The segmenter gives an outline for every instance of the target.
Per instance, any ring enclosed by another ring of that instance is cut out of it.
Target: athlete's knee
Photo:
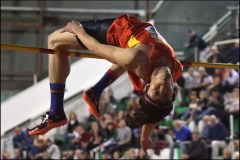
[[[59,37],[58,34],[62,34],[57,31],[56,31],[54,32],[48,36],[48,48],[53,49],[60,49],[58,50],[63,49],[69,49],[70,46],[69,45],[58,38]]]

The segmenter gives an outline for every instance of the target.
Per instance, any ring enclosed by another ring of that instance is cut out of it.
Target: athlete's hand
[[[140,140],[141,142],[140,156],[142,157],[146,155],[147,149],[153,147],[154,145],[150,137],[146,138]]]
[[[85,31],[84,30],[81,23],[77,21],[74,20],[70,22],[63,28],[63,32],[69,32],[75,34],[78,32],[82,31],[81,30]]]

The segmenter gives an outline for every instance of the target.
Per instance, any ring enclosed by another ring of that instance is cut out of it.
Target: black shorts
[[[109,19],[97,20],[93,20],[85,21],[81,22],[82,25],[86,32],[97,40],[101,43],[103,44],[107,44],[106,34],[109,28],[115,19],[116,18],[111,18]],[[78,42],[82,47],[87,48],[84,45],[76,35],[76,37]]]

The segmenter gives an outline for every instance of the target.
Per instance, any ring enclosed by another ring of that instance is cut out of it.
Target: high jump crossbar
[[[33,47],[25,46],[10,44],[2,44],[1,42],[1,49],[17,51],[29,52],[33,53],[46,54],[50,54],[61,55],[77,57],[89,58],[102,59],[102,58],[95,55],[89,53],[85,53],[73,51],[69,51],[57,50],[42,48]],[[215,63],[194,62],[185,61],[181,61],[182,65],[185,66],[201,67],[212,68],[225,68],[240,69],[239,66],[240,65],[233,64]]]

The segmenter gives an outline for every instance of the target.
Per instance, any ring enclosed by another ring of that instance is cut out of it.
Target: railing
[[[97,14],[95,13],[102,14],[108,13],[111,14],[117,13],[122,14],[126,13],[133,14],[137,14],[137,15],[142,17],[146,16],[147,12],[145,9],[94,9],[76,8],[60,8],[46,7],[42,10],[45,12],[58,13],[92,13]],[[24,12],[38,12],[40,11],[40,7],[24,7],[6,6],[1,6],[1,12],[13,11]],[[153,9],[150,10],[153,15],[157,12],[162,5],[164,1],[162,0],[160,0]]]

